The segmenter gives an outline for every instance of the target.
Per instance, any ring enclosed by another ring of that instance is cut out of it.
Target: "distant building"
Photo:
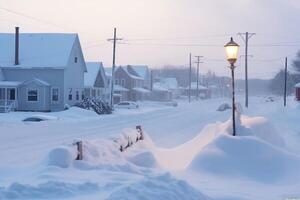
[[[84,73],[84,95],[85,97],[94,98],[100,99],[105,102],[109,102],[110,98],[110,94],[109,79],[106,75],[103,65],[101,62],[87,62],[86,64],[87,70],[88,71]]]
[[[211,98],[211,93],[210,89],[200,84],[198,84],[198,90],[199,98],[204,99]],[[196,98],[197,94],[197,82],[192,82],[191,85],[191,96],[195,96]],[[184,89],[184,94],[188,96],[189,94],[189,86]]]
[[[119,99],[116,95],[114,102],[124,101],[128,100],[132,101],[145,100],[150,93],[150,92],[147,88],[143,88],[145,87],[144,78],[140,76],[139,75],[134,69],[132,66],[128,65],[126,66],[122,66],[118,67],[115,71],[114,84],[115,85],[114,89],[115,93],[119,92],[121,95]]]
[[[80,101],[83,95],[84,87],[84,72],[87,71],[79,39],[77,34],[38,33],[25,33],[20,35],[17,28],[15,34],[5,33],[0,34],[0,79],[0,109],[2,112],[7,110],[38,111],[59,111],[64,109],[66,105],[72,106]]]
[[[178,86],[178,83],[176,78],[160,78],[155,80],[158,81],[154,83],[153,88],[153,92],[152,96],[154,100],[170,101],[173,99],[177,98],[181,95],[180,90]]]

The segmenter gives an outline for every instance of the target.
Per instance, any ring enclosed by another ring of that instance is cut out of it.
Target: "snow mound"
[[[208,145],[200,152],[195,157],[187,169],[196,172],[211,173],[233,178],[245,177],[255,181],[267,183],[281,182],[293,182],[300,178],[300,174],[298,172],[300,165],[300,157],[288,153],[279,148],[264,141],[254,136],[236,137],[221,134]],[[299,176],[295,176],[295,174],[299,174]]]
[[[55,166],[63,168],[66,168],[70,166],[75,158],[77,154],[75,150],[70,147],[68,148],[67,146],[63,146],[54,149],[49,152],[48,157],[48,165],[51,166]]]
[[[184,199],[195,200],[209,200],[209,198],[198,191],[184,181],[175,179],[168,174],[163,174],[165,175],[150,177],[146,177],[139,181],[124,187],[112,193],[106,200],[120,200],[118,199],[127,200],[141,200],[139,199],[148,200],[180,200]]]
[[[128,161],[138,166],[149,168],[155,168],[159,166],[156,159],[154,155],[151,151],[145,150],[147,151],[140,152],[130,157],[128,157]]]
[[[99,190],[99,186],[95,183],[85,182],[78,184],[61,182],[51,181],[47,181],[49,182],[39,184],[36,186],[24,184],[16,183],[11,184],[8,188],[0,188],[0,199],[47,199],[52,198],[56,199],[65,197],[70,197],[76,195],[81,195],[90,193]]]
[[[59,118],[55,116],[46,115],[42,115],[41,114],[37,115],[34,115],[27,117],[24,119],[22,120],[25,122],[38,122],[43,121],[54,120],[58,120]]]

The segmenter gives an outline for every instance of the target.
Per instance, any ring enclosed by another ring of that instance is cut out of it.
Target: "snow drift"
[[[235,137],[223,134],[219,136],[212,142],[208,145],[200,152],[195,157],[187,169],[195,172],[208,173],[225,176],[229,178],[237,178],[244,177],[255,181],[267,183],[286,182],[293,182],[300,178],[300,174],[298,172],[300,165],[300,161],[299,157],[288,153],[283,150],[252,136],[239,137]]]

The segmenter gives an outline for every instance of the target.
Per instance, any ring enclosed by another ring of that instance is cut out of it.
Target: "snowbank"
[[[191,200],[209,200],[209,198],[193,188],[188,184],[184,181],[178,180],[170,176],[170,174],[166,174],[152,177],[147,177],[137,182],[121,188],[110,195],[106,200],[120,200],[118,199],[127,200],[141,200],[139,199],[148,200],[182,200],[186,199]]]
[[[245,177],[256,181],[268,183],[283,182],[293,182],[300,178],[300,174],[298,172],[300,165],[300,158],[294,155],[288,153],[283,150],[252,136],[240,137],[235,137],[227,135],[220,135],[202,150],[193,160],[187,169],[198,172],[209,173],[235,178]]]

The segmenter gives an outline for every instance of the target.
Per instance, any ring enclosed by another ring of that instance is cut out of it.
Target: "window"
[[[96,90],[94,89],[92,89],[92,97],[96,97]]]
[[[36,89],[29,89],[27,93],[27,100],[31,102],[35,102],[38,101],[38,90]]]
[[[68,100],[71,101],[72,99],[72,88],[70,88],[69,91]]]
[[[52,88],[52,101],[55,102],[59,101],[59,89],[57,88]]]
[[[115,85],[118,85],[119,84],[119,80],[117,78],[115,81]]]
[[[125,79],[122,79],[121,82],[121,86],[123,86],[124,88],[125,84]]]
[[[5,98],[5,88],[0,88],[0,100],[4,100]]]
[[[76,99],[78,102],[79,98],[79,91],[76,91]]]
[[[75,64],[76,63],[78,62],[78,58],[76,56],[74,59]]]
[[[83,101],[85,97],[84,92],[83,90],[81,94],[81,98]]]

